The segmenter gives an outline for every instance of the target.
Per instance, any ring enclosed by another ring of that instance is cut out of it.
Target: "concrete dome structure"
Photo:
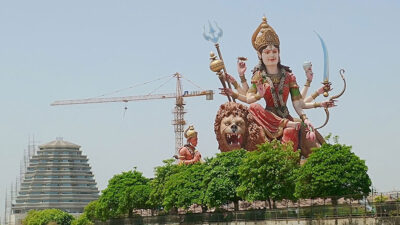
[[[30,159],[24,179],[20,186],[20,190],[15,203],[12,207],[12,212],[17,218],[19,213],[22,216],[32,209],[39,210],[54,208],[60,209],[69,213],[82,213],[85,206],[91,201],[98,199],[99,193],[95,180],[86,156],[81,153],[80,146],[63,140],[59,139],[40,146],[36,154]]]

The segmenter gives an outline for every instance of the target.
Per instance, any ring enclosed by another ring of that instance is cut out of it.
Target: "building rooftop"
[[[76,144],[65,141],[61,138],[57,138],[57,139],[53,141],[39,146],[40,149],[78,149],[82,146],[76,145]]]

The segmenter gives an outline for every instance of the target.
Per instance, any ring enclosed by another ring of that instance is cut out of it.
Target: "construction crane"
[[[175,153],[178,154],[179,148],[183,146],[183,141],[184,125],[187,123],[184,119],[184,114],[186,113],[184,109],[184,103],[183,98],[186,97],[206,96],[206,100],[213,100],[213,90],[195,91],[188,91],[182,92],[182,86],[181,82],[182,74],[176,73],[172,76],[176,78],[176,93],[147,95],[133,96],[120,97],[100,98],[92,98],[72,100],[61,100],[53,102],[51,106],[69,105],[78,104],[91,104],[98,103],[119,102],[142,101],[147,100],[162,99],[166,99],[175,98],[176,100],[175,106],[173,111],[174,119],[171,124],[174,125],[175,137]]]

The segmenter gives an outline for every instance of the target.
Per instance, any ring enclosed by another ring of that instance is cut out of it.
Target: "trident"
[[[208,22],[209,24],[209,31],[207,35],[205,25],[203,28],[203,36],[205,40],[210,41],[215,44],[219,58],[218,60],[217,58],[213,52],[210,53],[210,69],[214,72],[216,72],[220,80],[223,87],[224,88],[226,88],[226,82],[229,88],[231,88],[231,87],[230,83],[225,80],[225,76],[223,75],[227,74],[226,68],[224,64],[221,52],[219,46],[218,40],[222,37],[223,33],[222,29],[218,26],[216,22],[214,22],[216,27],[216,29],[214,28],[210,22]],[[235,102],[235,98],[231,100],[231,96],[227,95],[228,101],[232,101]]]

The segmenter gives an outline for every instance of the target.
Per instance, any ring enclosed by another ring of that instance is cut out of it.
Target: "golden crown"
[[[184,134],[185,138],[190,139],[188,138],[197,137],[197,130],[196,132],[193,125],[191,125],[185,130]]]
[[[275,31],[274,30],[267,22],[267,21],[266,17],[263,17],[261,23],[258,27],[254,33],[252,37],[252,44],[255,49],[255,50],[259,51],[263,48],[269,45],[279,46],[280,44],[279,38]]]

